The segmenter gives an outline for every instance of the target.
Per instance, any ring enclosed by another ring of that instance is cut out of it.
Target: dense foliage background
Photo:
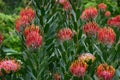
[[[4,36],[4,40],[2,44],[0,52],[2,54],[0,55],[1,59],[6,57],[9,58],[14,58],[18,59],[21,63],[22,65],[21,70],[16,73],[12,73],[9,75],[5,76],[7,80],[60,80],[82,80],[82,78],[79,78],[72,75],[70,71],[70,67],[71,65],[78,57],[80,54],[88,52],[94,54],[97,58],[95,62],[96,63],[91,64],[91,62],[87,73],[85,76],[84,80],[98,80],[95,69],[99,66],[100,63],[108,63],[108,64],[113,66],[116,70],[116,72],[115,76],[113,80],[119,80],[120,78],[120,47],[119,43],[120,39],[119,34],[119,29],[113,28],[115,30],[117,37],[115,44],[111,46],[110,47],[103,44],[100,44],[94,37],[92,38],[85,36],[83,30],[83,26],[85,25],[85,21],[83,21],[80,17],[82,13],[85,9],[90,7],[92,6],[97,7],[98,5],[99,4],[103,2],[107,5],[108,9],[111,13],[111,17],[113,17],[119,14],[120,14],[120,0],[69,0],[71,4],[73,10],[71,11],[65,11],[61,5],[57,2],[59,0],[0,0],[0,31]],[[29,49],[25,46],[24,39],[16,30],[15,26],[15,22],[18,17],[19,17],[20,11],[26,7],[30,7],[34,9],[36,13],[36,16],[34,22],[35,25],[38,25],[41,30],[41,33],[43,37],[43,44],[38,50],[30,49]],[[65,27],[76,31],[77,34],[74,36],[72,40],[67,41],[63,42],[59,40],[57,34],[61,28],[65,28]],[[97,23],[101,26],[106,26],[106,22],[104,17],[101,17],[102,21],[98,19]],[[61,77],[59,79],[55,78],[56,73],[57,77]]]

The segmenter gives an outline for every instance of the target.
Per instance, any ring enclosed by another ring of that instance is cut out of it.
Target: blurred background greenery
[[[22,8],[26,6],[30,0],[0,0],[0,12],[7,14],[14,14],[18,13],[21,9]]]

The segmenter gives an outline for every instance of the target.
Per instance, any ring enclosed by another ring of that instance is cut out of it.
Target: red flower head
[[[111,12],[110,11],[106,11],[105,14],[106,17],[110,17],[111,16]]]
[[[18,32],[22,32],[20,31],[24,30],[25,27],[29,24],[28,20],[26,16],[24,16],[22,17],[17,19],[16,22],[16,29]]]
[[[85,24],[84,28],[84,32],[89,35],[91,36],[92,35],[96,35],[97,31],[98,33],[99,28],[98,24],[94,22],[89,22]]]
[[[4,38],[2,34],[0,32],[0,44],[3,42]]]
[[[38,33],[40,33],[40,31],[39,26],[31,25],[30,27],[26,27],[24,32],[25,34],[26,37],[30,32],[34,31]]]
[[[59,3],[63,5],[64,5],[65,2],[67,2],[67,0],[59,0]]]
[[[19,32],[23,30],[21,29],[25,27],[21,25],[23,25],[21,20],[19,19],[17,19],[16,22],[16,30]]]
[[[41,46],[43,42],[43,39],[39,32],[39,30],[40,32],[39,27],[32,25],[32,26],[25,29],[25,31],[26,43],[27,47],[37,48]]]
[[[103,43],[106,44],[113,44],[114,43],[116,39],[116,35],[113,29],[109,27],[107,29],[106,27],[101,29],[100,29],[98,33],[98,40]]]
[[[98,12],[96,8],[95,7],[91,7],[89,8],[84,10],[81,17],[83,20],[87,20],[95,18],[98,14]]]
[[[105,11],[107,9],[107,5],[103,3],[100,3],[98,6],[99,9]]]
[[[112,18],[108,20],[108,25],[116,27],[120,27],[120,15],[117,16]]]
[[[112,80],[113,76],[114,78],[115,73],[115,69],[111,66],[110,66],[107,64],[100,64],[97,69],[97,76],[101,79],[108,80]]]
[[[26,9],[21,10],[20,15],[22,18],[25,17],[27,18],[28,22],[30,22],[31,23],[35,17],[35,11],[33,9],[29,8],[24,8]]]
[[[32,22],[35,17],[35,11],[30,8],[27,8],[23,9],[20,13],[20,18],[16,20],[16,30],[19,32],[23,30],[21,29],[23,29],[28,25],[31,23],[32,23]]]
[[[86,63],[83,61],[76,60],[75,63],[74,61],[70,67],[70,70],[73,75],[79,77],[83,77],[84,76],[86,72],[88,67],[87,63]]]
[[[67,1],[62,5],[64,6],[64,10],[71,10],[72,8],[72,7],[69,1]]]
[[[32,22],[35,17],[35,11],[30,8],[27,8],[23,9],[20,13],[20,18],[16,20],[16,29],[18,32],[22,31],[25,27],[31,23],[32,23]]]
[[[37,48],[41,46],[42,44],[42,36],[38,33],[34,31],[30,32],[26,37],[26,43],[27,47]]]
[[[63,40],[68,40],[72,39],[73,35],[73,33],[71,29],[69,28],[63,28],[65,29],[60,29],[59,33],[58,31],[58,36],[60,40],[65,41]]]
[[[7,60],[6,58],[5,60],[1,60],[0,63],[0,76],[2,76],[3,75],[2,70],[2,69],[7,73],[5,74],[9,74],[11,72],[18,72],[16,71],[20,70],[21,66],[21,64],[17,61],[13,59]]]
[[[93,54],[89,53],[86,53],[81,55],[77,58],[80,60],[82,60],[88,63],[90,60],[93,62],[95,61],[95,56]]]

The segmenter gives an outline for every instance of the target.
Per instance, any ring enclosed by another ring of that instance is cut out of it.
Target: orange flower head
[[[68,40],[72,39],[73,35],[73,33],[71,29],[69,28],[63,28],[65,29],[60,29],[59,33],[58,31],[58,36],[60,40],[65,41],[63,40]]]
[[[85,74],[87,70],[88,66],[86,62],[77,60],[75,62],[74,61],[70,67],[70,70],[73,75],[79,77],[83,77]]]
[[[20,70],[21,66],[21,64],[17,61],[13,59],[7,60],[6,58],[5,60],[1,60],[0,63],[0,76],[3,76],[2,69],[7,73],[5,74],[9,74],[11,72],[18,72],[16,71]]]
[[[96,58],[95,57],[93,54],[89,53],[86,53],[81,55],[77,58],[80,60],[82,60],[88,63],[91,59],[92,62],[94,62]]]
[[[108,20],[108,25],[116,27],[120,27],[120,15],[117,16],[112,18]]]
[[[98,40],[103,43],[106,44],[113,44],[114,43],[116,39],[116,35],[113,29],[109,27],[108,28],[104,27],[106,28],[101,28],[98,33]]]
[[[20,16],[22,17],[26,17],[29,23],[31,23],[35,17],[35,11],[31,8],[26,8],[22,10],[21,9]]]
[[[91,7],[89,8],[84,10],[81,17],[83,20],[89,20],[94,18],[97,17],[98,13],[97,9],[95,7]]]
[[[111,12],[110,11],[106,11],[105,14],[106,17],[110,17],[111,16]]]
[[[107,64],[100,64],[97,69],[97,74],[98,78],[106,80],[112,80],[113,76],[114,78],[115,73],[115,69],[111,66],[110,66]]]
[[[98,6],[99,10],[101,10],[105,11],[107,9],[107,5],[103,3],[100,3]]]
[[[92,36],[92,35],[96,35],[99,30],[99,27],[97,23],[95,22],[89,22],[85,24],[84,28],[84,32],[89,35]]]
[[[0,32],[0,44],[3,42],[4,38],[2,34]]]

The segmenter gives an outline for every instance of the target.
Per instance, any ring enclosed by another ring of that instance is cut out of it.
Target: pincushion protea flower
[[[78,60],[82,60],[86,62],[90,62],[88,61],[92,60],[90,61],[94,62],[96,58],[95,57],[93,54],[89,53],[84,53],[78,57]]]
[[[30,32],[34,31],[38,33],[40,33],[40,31],[39,26],[35,26],[33,23],[31,26],[25,28],[25,31],[24,32],[26,37]]]
[[[111,13],[110,11],[106,11],[105,14],[106,17],[110,17]]]
[[[84,10],[81,17],[83,20],[89,20],[94,18],[97,17],[98,13],[97,9],[95,7],[91,7],[89,8]]]
[[[71,4],[70,4],[69,0],[59,0],[59,2],[62,6],[63,4],[64,10],[71,10],[72,8]]]
[[[27,8],[23,9],[20,13],[20,19],[19,17],[16,21],[16,29],[19,33],[20,32],[23,30],[24,30],[24,29],[27,25],[31,24],[35,17],[35,11],[30,8]]]
[[[18,32],[22,31],[22,28],[24,28],[22,21],[19,19],[17,19],[16,22],[16,29]]]
[[[40,35],[39,31],[40,33],[40,31],[38,26],[33,25],[29,27],[26,27],[25,31],[26,43],[27,48],[28,47],[37,48],[41,46],[43,41],[42,35]]]
[[[83,77],[85,74],[87,70],[88,66],[86,62],[79,60],[77,60],[71,64],[70,69],[71,73],[75,76],[79,77]]]
[[[34,31],[30,32],[26,37],[26,43],[27,47],[37,48],[41,46],[42,44],[42,36],[38,33]]]
[[[98,33],[98,40],[103,43],[106,44],[113,44],[114,43],[116,39],[116,35],[113,29],[109,27],[108,28],[104,27],[105,28],[101,28]]]
[[[63,6],[64,6],[64,10],[71,10],[72,8],[72,7],[69,1],[66,1]]]
[[[22,17],[26,17],[29,23],[30,22],[31,23],[35,17],[35,11],[31,8],[26,8],[22,10],[21,9],[20,16]]]
[[[120,27],[120,15],[117,16],[112,18],[108,20],[108,25],[116,27]]]
[[[100,3],[98,6],[99,9],[105,11],[107,9],[107,5],[104,3]]]
[[[114,78],[115,73],[115,69],[111,66],[110,66],[107,64],[100,64],[97,69],[97,75],[100,79],[107,80],[112,80],[113,76]]]
[[[0,76],[1,76],[5,75],[2,73],[2,69],[7,73],[5,74],[9,74],[11,72],[18,72],[16,71],[20,70],[21,66],[20,62],[16,61],[18,60],[13,59],[7,60],[9,59],[3,59],[5,60],[1,60],[0,63]]]
[[[85,24],[84,27],[84,32],[89,35],[92,36],[92,35],[96,35],[99,29],[99,27],[97,23],[95,22],[89,22]]]
[[[29,26],[28,18],[25,16],[21,17],[17,19],[16,20],[16,29],[19,33],[20,32],[23,30],[24,30],[24,29],[28,24]]]
[[[0,32],[0,44],[3,42],[4,38],[2,34]]]
[[[62,28],[64,29],[60,29],[58,33],[58,36],[60,40],[65,41],[63,40],[68,40],[72,39],[73,35],[74,35],[73,31],[69,28]]]

